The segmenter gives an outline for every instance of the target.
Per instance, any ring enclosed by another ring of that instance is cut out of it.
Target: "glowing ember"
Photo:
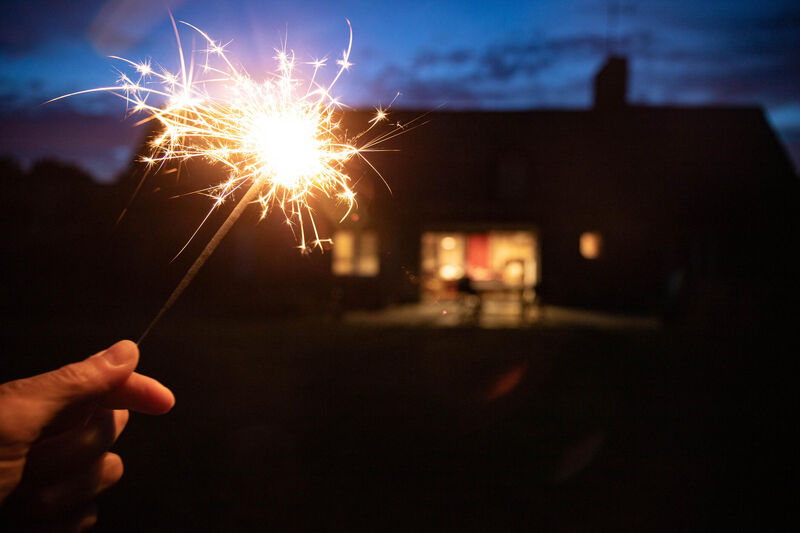
[[[59,98],[91,92],[110,92],[127,100],[131,112],[149,115],[142,122],[156,119],[161,125],[160,134],[151,142],[152,153],[142,158],[148,165],[159,166],[171,161],[181,162],[201,158],[226,168],[227,178],[218,185],[203,191],[214,199],[212,210],[236,192],[245,192],[241,201],[261,203],[263,217],[275,204],[281,208],[291,226],[299,228],[300,249],[329,242],[318,235],[309,199],[315,195],[342,200],[347,206],[345,218],[355,204],[355,196],[343,167],[352,157],[360,155],[395,132],[379,136],[358,147],[352,144],[366,132],[348,140],[339,129],[340,103],[329,93],[342,73],[353,65],[350,59],[352,30],[347,48],[337,62],[340,68],[327,88],[316,81],[319,70],[325,66],[327,59],[299,62],[291,51],[276,50],[277,70],[267,79],[260,82],[253,79],[241,68],[235,67],[226,54],[224,44],[215,41],[198,28],[184,22],[204,38],[208,47],[192,54],[188,69],[174,20],[181,68],[177,75],[153,64],[114,57],[132,67],[136,75],[121,74],[117,86],[80,91]],[[370,123],[367,132],[388,116],[380,107]],[[305,83],[299,75],[300,66],[310,67],[311,75]],[[307,243],[306,229],[310,222],[314,238]],[[198,53],[205,57],[196,63],[194,56]]]

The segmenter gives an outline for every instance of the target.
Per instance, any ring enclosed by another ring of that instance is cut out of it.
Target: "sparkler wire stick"
[[[142,334],[137,341],[137,345],[141,344],[155,325],[172,306],[188,286],[221,241],[249,204],[258,197],[258,188],[254,183],[246,192],[226,219],[206,245],[203,250],[194,261],[172,293]]]

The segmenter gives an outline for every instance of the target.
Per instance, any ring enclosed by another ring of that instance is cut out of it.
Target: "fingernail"
[[[114,366],[123,366],[130,362],[135,356],[135,351],[127,348],[123,346],[123,341],[120,341],[107,349],[101,356]]]

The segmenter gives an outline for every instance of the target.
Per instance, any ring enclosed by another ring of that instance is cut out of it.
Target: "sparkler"
[[[151,142],[151,153],[141,159],[151,168],[159,168],[168,163],[201,159],[224,168],[227,178],[217,185],[200,191],[213,199],[213,204],[200,226],[204,224],[212,212],[228,199],[241,194],[236,206],[206,245],[140,338],[139,343],[178,298],[244,210],[252,203],[260,205],[262,219],[272,208],[279,208],[298,239],[302,251],[332,242],[320,236],[309,201],[313,197],[334,199],[347,206],[343,221],[355,205],[355,195],[344,165],[354,157],[360,157],[371,167],[362,154],[395,135],[402,126],[357,145],[362,136],[386,118],[386,111],[379,107],[366,130],[349,140],[339,126],[341,103],[331,95],[331,90],[343,73],[351,67],[352,27],[347,48],[336,62],[338,69],[331,83],[325,87],[317,81],[318,71],[328,63],[326,58],[301,63],[290,50],[276,50],[277,69],[266,81],[256,81],[227,57],[226,44],[212,40],[204,31],[184,22],[203,38],[207,48],[190,53],[188,68],[176,23],[172,18],[180,61],[180,71],[175,74],[148,61],[136,62],[116,56],[137,74],[121,73],[117,85],[76,92],[55,99],[93,92],[110,92],[124,99],[132,113],[143,113],[147,116],[140,123],[155,120],[160,126],[159,133]],[[298,66],[311,67],[312,74],[306,83],[300,79]],[[197,54],[204,55],[204,61],[195,64]]]

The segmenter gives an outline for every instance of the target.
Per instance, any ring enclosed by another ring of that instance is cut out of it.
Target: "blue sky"
[[[64,93],[113,83],[116,78],[110,54],[136,59],[150,58],[168,67],[175,67],[177,58],[168,12],[202,28],[218,40],[228,41],[231,54],[255,76],[274,68],[273,49],[284,41],[302,57],[337,56],[348,40],[346,18],[352,22],[354,37],[352,60],[356,63],[336,92],[352,107],[369,107],[388,102],[399,92],[396,108],[430,109],[442,105],[449,109],[587,108],[591,103],[591,77],[609,51],[625,54],[631,59],[630,101],[641,104],[716,105],[762,105],[797,165],[800,161],[800,6],[793,2],[654,0],[645,2],[590,0],[511,2],[280,2],[241,0],[194,1],[136,0],[85,0],[81,3],[5,1],[0,41],[0,153],[10,153],[27,163],[40,156],[73,160],[103,180],[108,180],[129,160],[141,134],[124,115],[122,102],[109,95],[80,96],[43,107],[39,103]],[[183,31],[184,45],[191,45],[192,33]]]

